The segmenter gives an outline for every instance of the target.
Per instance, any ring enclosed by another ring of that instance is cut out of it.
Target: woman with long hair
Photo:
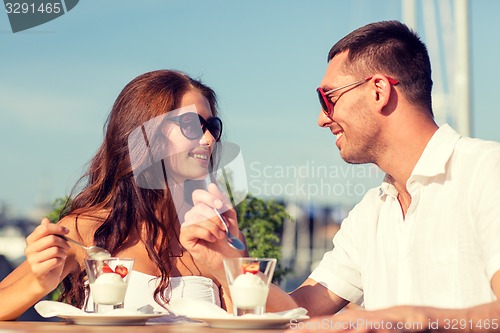
[[[104,141],[91,161],[88,171],[82,178],[84,186],[68,205],[63,218],[55,225],[46,219],[27,237],[26,260],[0,283],[0,319],[7,320],[14,319],[62,283],[62,301],[82,308],[88,299],[85,285],[84,250],[69,244],[58,235],[66,235],[88,246],[95,245],[105,248],[114,256],[135,259],[134,269],[130,278],[125,304],[132,307],[150,304],[157,308],[178,297],[189,297],[206,300],[226,308],[231,303],[210,271],[197,264],[179,242],[179,235],[184,213],[190,208],[189,204],[183,204],[183,180],[202,179],[207,173],[216,142],[220,140],[223,124],[217,116],[216,96],[213,89],[179,71],[159,70],[140,75],[125,86],[116,100],[107,121]],[[220,223],[211,230],[216,242],[225,238],[224,226]],[[243,238],[235,223],[234,210],[226,212],[232,232]]]

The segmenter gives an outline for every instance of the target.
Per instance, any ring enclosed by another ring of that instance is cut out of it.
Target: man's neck
[[[384,155],[377,161],[378,166],[392,178],[394,185],[399,193],[398,198],[404,214],[411,203],[411,196],[407,189],[407,182],[410,177],[412,172],[431,138],[439,127],[434,122],[428,121],[422,121],[415,123],[411,123],[407,126],[401,126],[396,128],[388,129],[390,134],[387,141],[390,142]]]

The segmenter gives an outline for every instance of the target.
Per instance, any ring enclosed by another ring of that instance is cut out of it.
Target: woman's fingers
[[[200,189],[193,191],[193,201],[194,205],[201,203],[205,204],[210,207],[216,208],[220,211],[224,211],[232,208],[231,204],[225,194],[219,190],[219,188],[214,184],[212,183],[207,185],[207,190]]]
[[[56,235],[66,235],[69,231],[63,226],[51,223],[48,219],[44,218],[31,234],[27,237],[26,241],[27,245],[25,249],[25,253],[26,259],[30,266],[32,271],[36,276],[43,277],[51,271],[62,266],[67,258],[67,253],[70,247],[66,240]]]
[[[56,234],[63,235],[69,233],[69,230],[63,226],[57,224],[51,223],[47,218],[43,218],[41,222],[27,238],[26,240],[28,244],[35,242],[40,239],[47,236]]]
[[[201,241],[212,242],[216,242],[218,239],[213,233],[210,229],[204,227],[197,224],[191,225],[182,227],[184,238],[189,241],[193,245],[197,245]]]
[[[66,251],[70,249],[69,243],[60,237],[53,235],[49,235],[34,241],[27,241],[27,245],[25,249],[25,253],[26,257],[30,256],[30,255],[42,252],[47,250],[54,249],[53,251],[57,251],[60,249]]]
[[[222,191],[221,192],[215,184],[210,184],[207,186],[207,190],[197,190],[193,192],[193,202],[195,207],[201,204],[206,205],[209,209],[213,210],[215,208],[220,214],[224,216],[226,221],[229,225],[228,226],[232,233],[235,233],[238,228],[236,213],[229,200]],[[217,214],[211,211],[206,210],[205,216],[210,217]],[[225,228],[221,223],[221,227],[225,230]]]
[[[184,219],[183,228],[195,224],[202,228],[208,229],[205,231],[198,230],[197,233],[188,234],[188,230],[184,230],[184,241],[189,237],[189,243],[188,247],[198,245],[197,241],[202,240],[209,242],[214,242],[212,235],[218,240],[223,240],[226,236],[226,228],[225,223],[231,233],[244,241],[244,237],[238,227],[238,223],[236,213],[227,198],[218,188],[215,184],[209,184],[206,190],[199,189],[193,192],[193,202],[195,206],[185,214]],[[222,221],[218,214],[222,215],[225,222]],[[197,240],[195,235],[199,235],[200,238]]]
[[[53,247],[42,252],[34,253],[27,258],[28,262],[32,268],[33,273],[38,274],[42,274],[47,272],[62,265],[65,261],[67,256],[66,252],[57,248]]]
[[[233,209],[233,206],[229,198],[226,194],[225,192],[220,191],[220,190],[215,184],[211,183],[207,187],[208,192],[214,196],[214,204],[219,211],[220,212],[225,212]]]
[[[186,213],[185,217],[185,221],[182,226],[186,227],[194,225],[200,228],[206,229],[212,235],[217,239],[221,239],[225,237],[225,229],[220,220],[216,215],[214,211],[210,208],[205,205],[200,204],[195,207],[191,210]]]
[[[32,251],[28,253],[27,258],[28,262],[33,263],[41,262],[47,260],[51,258],[65,258],[67,254],[67,249],[69,248],[64,248],[56,246],[51,246],[39,251]]]

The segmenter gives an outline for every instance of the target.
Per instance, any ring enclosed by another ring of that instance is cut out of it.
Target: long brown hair
[[[158,303],[169,302],[165,292],[168,287],[173,258],[181,254],[175,253],[171,244],[179,244],[177,231],[178,219],[172,198],[167,186],[164,190],[155,190],[140,188],[134,179],[128,148],[128,137],[133,130],[147,121],[179,107],[183,95],[190,90],[197,90],[208,100],[213,115],[217,116],[217,105],[215,92],[205,85],[181,72],[169,70],[159,70],[142,74],[126,85],[117,98],[105,124],[105,139],[90,163],[90,167],[79,183],[85,182],[83,189],[72,201],[66,215],[75,216],[78,229],[78,216],[83,215],[90,216],[105,209],[110,214],[103,218],[96,217],[97,223],[102,223],[94,233],[94,244],[103,247],[115,255],[131,245],[131,235],[136,235],[144,242],[149,257],[159,268],[161,275],[160,282],[154,293],[154,298]],[[64,279],[61,299],[76,306],[83,306],[85,294],[82,282],[86,272],[82,269],[77,273],[72,273]]]

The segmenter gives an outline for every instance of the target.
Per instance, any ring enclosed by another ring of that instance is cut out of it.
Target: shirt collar
[[[446,172],[446,165],[452,154],[455,146],[460,137],[460,135],[447,124],[445,124],[436,131],[427,144],[422,154],[412,172],[411,176],[433,177]]]
[[[387,174],[386,174],[382,183],[379,189],[379,195],[381,198],[386,195],[396,198],[398,194],[397,190],[393,184],[393,180],[391,176]]]
[[[422,154],[416,164],[411,174],[410,178],[415,177],[433,177],[446,172],[446,165],[452,154],[455,146],[461,136],[447,124],[444,124],[435,132],[427,144]],[[389,195],[396,197],[398,193],[393,184],[393,180],[390,175],[386,174],[379,191],[379,196]]]

